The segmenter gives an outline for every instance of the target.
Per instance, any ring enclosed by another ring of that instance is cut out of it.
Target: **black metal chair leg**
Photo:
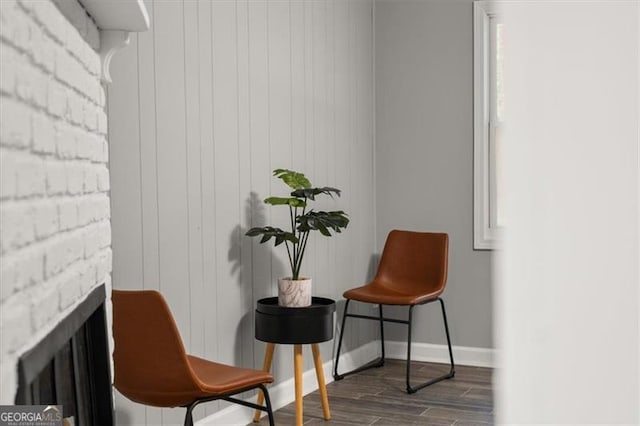
[[[379,304],[379,312],[380,324],[381,346],[381,355],[380,362],[378,366],[378,367],[382,367],[384,365],[385,359],[385,351],[384,330],[383,304]]]
[[[411,388],[410,381],[411,357],[411,349],[412,327],[412,317],[414,305],[410,305],[408,313],[408,340],[407,349],[406,372],[406,383],[407,393],[411,394],[416,391]]]
[[[446,379],[453,378],[455,375],[455,367],[453,358],[452,349],[448,327],[448,324],[443,300],[440,298],[436,299],[440,302],[443,316],[443,319],[448,346],[450,361],[450,371],[446,374],[416,386],[411,386],[410,381],[411,353],[412,314],[414,306],[413,305],[409,307],[408,329],[407,362],[406,369],[406,381],[407,393],[412,394],[423,388]]]
[[[197,404],[198,403],[197,401],[193,403],[186,407],[186,413],[184,422],[184,426],[193,426],[193,419],[192,412],[194,408]]]
[[[380,304],[380,318],[371,317],[353,314],[348,314],[347,310],[350,299],[347,299],[343,316],[343,319],[336,357],[334,365],[334,372],[333,376],[336,381],[341,380],[345,377],[359,372],[373,368],[378,368],[384,366],[384,335],[381,336],[382,344],[382,353],[380,358],[375,359],[368,363],[362,366],[342,374],[338,374],[338,364],[346,320],[347,317],[370,319],[375,319],[380,321],[382,331],[383,330],[382,309]]]
[[[443,318],[448,346],[449,355],[450,359],[450,371],[451,377],[455,377],[455,366],[453,357],[452,348],[449,330],[448,327],[448,323],[445,308],[443,300],[440,297],[438,300],[440,301]]]
[[[337,351],[336,357],[334,365],[334,370],[333,377],[334,375],[334,380],[338,381],[343,379],[345,376],[338,374],[338,365],[339,361],[342,342],[344,334],[345,325],[347,316],[347,311],[350,300],[347,298],[345,305],[340,332],[340,334]]]
[[[265,404],[267,409],[267,413],[269,421],[269,425],[271,426],[275,426],[274,417],[273,413],[270,399],[269,394],[266,388],[266,386],[262,385],[258,387],[262,390],[264,397]]]

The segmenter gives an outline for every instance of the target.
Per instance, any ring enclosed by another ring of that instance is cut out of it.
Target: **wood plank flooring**
[[[405,362],[396,360],[387,360],[384,367],[365,371],[348,377],[341,381],[331,383],[327,387],[332,415],[331,423],[327,423],[323,420],[319,392],[314,392],[304,397],[304,424],[334,426],[353,425],[398,426],[403,425],[442,426],[485,426],[493,423],[493,398],[491,382],[492,370],[487,368],[456,366],[456,378],[440,382],[410,395],[405,392]],[[412,367],[412,384],[446,373],[448,365],[441,364],[413,362]],[[275,412],[275,421],[278,426],[295,424],[295,405],[292,403]],[[268,421],[264,417],[260,424],[267,425]]]

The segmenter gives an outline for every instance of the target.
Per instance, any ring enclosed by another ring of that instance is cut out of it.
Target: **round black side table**
[[[314,360],[315,370],[322,402],[324,419],[329,421],[331,417],[324,378],[323,365],[318,343],[333,339],[333,314],[335,310],[335,300],[319,297],[313,297],[311,305],[307,307],[293,308],[279,306],[277,296],[258,300],[255,315],[255,335],[256,339],[267,342],[263,370],[269,373],[276,344],[294,344],[294,363],[296,418],[296,426],[302,426],[303,420],[302,374],[303,365],[302,344],[311,344]],[[259,422],[261,411],[256,411],[253,422]],[[263,394],[259,391],[258,396],[258,405],[263,403]]]

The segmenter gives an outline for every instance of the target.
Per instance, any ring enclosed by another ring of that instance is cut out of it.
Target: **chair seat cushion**
[[[188,355],[187,357],[190,365],[198,380],[203,392],[203,396],[216,396],[221,395],[238,390],[251,387],[263,383],[273,383],[273,377],[270,373],[262,371],[231,366],[210,361],[194,356]]]
[[[419,289],[411,285],[404,286],[395,284],[395,288],[391,288],[382,281],[375,280],[367,285],[351,289],[344,292],[343,296],[347,299],[363,302],[390,305],[415,305],[424,303],[436,299],[442,292],[443,288],[435,289]],[[406,288],[406,291],[399,291],[398,288]]]

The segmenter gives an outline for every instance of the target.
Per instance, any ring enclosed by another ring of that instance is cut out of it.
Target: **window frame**
[[[495,170],[492,166],[491,155],[491,135],[495,132],[491,125],[495,118],[490,104],[494,90],[491,72],[492,59],[491,54],[493,41],[491,37],[492,30],[491,19],[498,19],[499,1],[474,1],[473,6],[473,75],[474,99],[473,104],[474,126],[474,232],[474,250],[491,250],[500,248],[502,229],[495,225],[495,219],[491,213],[495,208],[496,201],[494,191],[491,191],[495,177]]]

